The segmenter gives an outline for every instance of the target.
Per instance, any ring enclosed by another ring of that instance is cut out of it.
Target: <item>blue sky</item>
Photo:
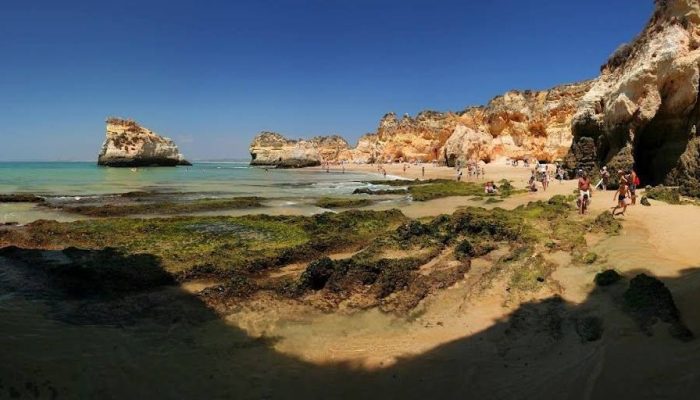
[[[183,1],[89,1],[3,0],[0,4],[0,160],[94,160],[104,137],[104,119],[110,115],[134,118],[146,126],[177,141],[185,155],[193,159],[246,158],[248,143],[259,130],[274,130],[293,137],[338,133],[353,142],[361,135],[374,130],[381,116],[388,111],[414,114],[423,109],[460,110],[469,105],[480,104],[509,89],[536,89],[596,77],[600,66],[618,45],[631,39],[643,28],[653,9],[653,0],[591,0],[581,1],[541,0],[445,1],[383,0]]]

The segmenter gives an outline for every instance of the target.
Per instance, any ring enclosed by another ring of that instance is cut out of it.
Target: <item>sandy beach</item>
[[[202,291],[222,283],[217,279],[187,282],[156,295],[173,303],[160,311],[166,319],[184,312],[201,322],[176,324],[169,328],[155,321],[130,326],[128,330],[98,323],[74,328],[49,316],[74,313],[71,301],[54,307],[53,311],[19,297],[3,306],[0,329],[51,334],[52,340],[34,347],[33,333],[3,337],[2,345],[20,365],[31,365],[36,356],[45,358],[40,372],[58,393],[73,393],[77,370],[60,368],[61,363],[82,361],[96,385],[88,390],[106,391],[118,397],[147,393],[148,383],[139,377],[145,367],[161,371],[147,374],[149,382],[168,382],[169,397],[192,397],[203,390],[223,396],[227,393],[246,393],[245,398],[317,397],[321,393],[333,397],[395,397],[416,398],[428,396],[454,397],[466,390],[478,397],[514,398],[555,397],[567,390],[571,398],[653,398],[656,392],[685,399],[698,388],[693,377],[700,373],[700,343],[678,341],[656,324],[651,337],[641,332],[619,303],[624,286],[602,290],[592,282],[598,272],[613,268],[629,279],[642,272],[658,277],[670,289],[684,323],[692,332],[700,332],[700,313],[695,305],[700,301],[700,254],[687,244],[699,241],[700,207],[692,205],[672,205],[651,200],[651,207],[630,206],[626,215],[615,217],[623,224],[621,235],[585,234],[586,246],[598,256],[591,265],[575,262],[567,251],[552,251],[542,256],[556,267],[541,287],[533,291],[512,291],[512,279],[493,271],[508,251],[505,247],[472,260],[469,271],[449,286],[431,293],[406,315],[400,316],[363,304],[366,300],[361,291],[334,306],[318,307],[329,299],[311,296],[304,301],[283,300],[265,293],[213,309],[199,301]],[[401,212],[410,218],[426,218],[452,213],[469,206],[513,210],[520,205],[573,193],[577,181],[552,182],[547,191],[515,194],[494,205],[467,197],[446,197],[402,206]],[[524,188],[531,170],[497,163],[486,165],[486,180],[509,179],[516,188]],[[585,223],[614,206],[613,192],[595,191],[589,215],[572,217],[571,223]],[[580,322],[593,315],[603,321],[603,339],[581,343]],[[452,249],[445,250],[417,270],[428,277],[454,264]],[[2,281],[6,289],[22,282],[22,270],[12,258],[0,257],[3,266]],[[287,278],[298,279],[309,263],[293,263],[259,276],[260,280]],[[412,179],[419,176],[421,167],[411,166],[404,174],[402,165],[385,166],[388,175]],[[452,168],[426,166],[426,179],[455,177]],[[329,254],[332,260],[346,260],[359,254],[357,250]],[[350,164],[345,171],[371,172],[376,166]],[[15,383],[23,374],[6,370],[5,382]],[[118,357],[102,350],[108,343],[114,344]],[[62,259],[60,253],[43,252],[44,259]],[[121,373],[120,360],[134,366]],[[391,251],[385,257],[405,257],[402,252]],[[391,207],[374,204],[368,208],[380,211]],[[68,349],[83,347],[79,358]],[[666,378],[662,383],[656,380],[660,370]],[[654,382],[655,392],[649,392],[648,381]],[[85,336],[91,337],[89,346],[82,343]],[[128,378],[130,385],[118,384]]]

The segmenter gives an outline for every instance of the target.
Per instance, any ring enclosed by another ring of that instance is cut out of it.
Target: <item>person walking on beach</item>
[[[636,205],[636,189],[640,182],[639,178],[635,171],[633,169],[630,171],[629,178],[629,190],[631,201],[631,205]]]
[[[602,183],[601,183],[603,192],[604,191],[606,191],[609,183],[610,174],[608,171],[606,166],[604,166],[601,171],[601,173]]]
[[[617,202],[615,206],[612,211],[613,217],[618,208],[622,208],[622,212],[618,215],[624,216],[627,206],[627,198],[629,191],[629,187],[626,181],[621,181],[618,189],[616,192],[613,200]]]
[[[542,184],[543,190],[544,191],[546,191],[548,186],[549,179],[549,175],[548,166],[543,166],[545,167],[540,169],[540,179]]]
[[[422,166],[421,173],[422,171],[422,177],[425,177],[425,166]]]
[[[580,214],[584,214],[586,209],[586,205],[590,200],[592,196],[591,187],[591,182],[586,172],[581,171],[581,175],[578,181],[579,197],[579,208]]]

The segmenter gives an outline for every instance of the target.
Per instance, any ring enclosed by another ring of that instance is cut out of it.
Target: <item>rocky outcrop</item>
[[[323,161],[334,161],[339,159],[341,153],[349,149],[348,143],[339,136],[331,136],[315,137],[309,140],[291,140],[278,133],[270,132],[262,132],[254,138],[250,146],[251,165],[260,166],[269,166],[279,168],[297,168],[321,165]]]
[[[528,157],[551,161],[565,156],[572,143],[571,121],[579,101],[591,86],[592,81],[570,85],[565,85],[542,91],[512,91],[493,99],[485,107],[473,107],[460,112],[450,112],[422,111],[414,117],[406,115],[399,119],[394,113],[385,114],[380,121],[376,132],[364,135],[359,140],[355,148],[350,149],[345,141],[335,135],[329,144],[316,139],[291,141],[278,134],[262,132],[251,144],[252,165],[302,166],[319,165],[321,161],[349,161],[361,163],[411,161],[438,161],[453,165],[457,161],[489,161],[500,157],[523,158]],[[326,150],[318,154],[317,148]]]
[[[682,185],[687,190],[700,188],[700,161],[698,155],[700,147],[697,136],[697,126],[700,119],[700,107],[698,103],[700,72],[700,7],[697,0],[657,0],[654,14],[642,33],[630,43],[620,47],[601,68],[601,74],[583,98],[582,103],[572,121],[574,141],[568,163],[572,169],[585,157],[594,156],[598,166],[607,165],[613,168],[635,168],[644,184]],[[584,141],[596,143],[594,153],[576,151]]]
[[[490,101],[487,106],[467,109],[462,113],[460,123],[442,149],[444,158],[450,166],[453,160],[479,160],[488,161],[501,157],[521,159],[526,158],[534,158],[551,162],[564,157],[572,144],[571,122],[580,100],[593,83],[588,81],[580,83],[560,86],[544,91],[511,91]]]
[[[360,139],[356,148],[342,154],[343,159],[364,162],[383,161],[387,162],[403,160],[442,161],[450,165],[457,161],[481,160],[488,161],[500,157],[522,158],[531,157],[550,161],[564,157],[572,144],[571,121],[576,111],[578,103],[594,82],[589,81],[570,85],[565,85],[542,91],[512,91],[493,99],[485,107],[473,107],[460,112],[448,112],[424,111],[413,117],[405,115],[400,119],[393,113],[388,113],[381,119],[376,133],[365,135]]]
[[[116,118],[109,118],[106,122],[106,138],[98,158],[98,165],[114,167],[170,166],[185,165],[192,165],[184,157],[171,139],[159,135],[141,126],[136,121]]]
[[[424,111],[413,117],[406,115],[399,119],[394,113],[386,114],[381,120],[376,132],[361,137],[356,147],[337,152],[337,158],[329,161],[346,160],[358,162],[427,161],[437,160],[452,165],[459,161],[481,160],[488,161],[501,157],[528,158],[551,161],[563,158],[570,169],[580,168],[595,169],[605,164],[612,170],[635,168],[644,184],[681,185],[685,193],[700,194],[700,139],[697,135],[697,126],[700,121],[700,7],[697,0],[656,0],[656,10],[642,33],[630,43],[620,47],[601,68],[601,75],[595,80],[560,86],[544,91],[511,91],[490,101],[486,106],[469,108],[461,112],[446,112]]]

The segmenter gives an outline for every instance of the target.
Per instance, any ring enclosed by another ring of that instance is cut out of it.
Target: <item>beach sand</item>
[[[372,310],[342,309],[330,314],[302,304],[263,297],[236,305],[223,320],[195,301],[183,309],[158,311],[163,316],[210,314],[194,327],[182,322],[121,327],[68,325],[46,317],[57,310],[47,310],[38,304],[17,299],[0,302],[0,331],[26,332],[0,338],[6,356],[20,365],[33,365],[31,360],[42,359],[42,367],[34,372],[42,381],[29,383],[43,387],[45,381],[59,393],[99,393],[113,398],[142,397],[152,393],[155,386],[163,398],[219,397],[252,398],[544,398],[592,399],[605,398],[694,398],[700,386],[700,341],[682,342],[671,337],[661,326],[655,326],[652,337],[640,333],[635,321],[623,312],[619,299],[624,285],[604,290],[595,288],[593,278],[601,269],[614,268],[629,278],[642,271],[658,277],[669,287],[687,327],[700,334],[700,253],[693,245],[700,242],[700,206],[673,205],[652,201],[652,207],[632,206],[621,220],[624,227],[621,236],[587,236],[590,248],[600,256],[594,265],[573,265],[569,254],[560,252],[547,255],[559,266],[552,276],[554,283],[526,297],[511,296],[506,280],[483,281],[500,253],[496,252],[476,260],[463,280],[423,301],[406,319]],[[489,206],[459,196],[406,205],[401,211],[414,218],[449,213],[464,205]],[[509,209],[534,200],[545,200],[557,194],[572,195],[576,182],[554,182],[547,191],[512,196],[496,206]],[[486,165],[486,180],[510,179],[518,188],[525,186],[530,170],[503,165]],[[592,314],[603,318],[603,339],[584,344],[576,334],[579,322]],[[614,207],[613,192],[595,192],[588,218]],[[188,298],[213,282],[183,285],[180,292],[158,295]],[[426,166],[426,178],[455,178],[452,168]],[[405,175],[401,165],[386,166],[388,174],[414,179],[421,169],[412,165]],[[14,279],[12,265],[3,265],[0,281],[6,284]],[[2,378],[5,387],[23,377],[21,368]],[[347,165],[347,170],[370,171],[375,166]],[[302,265],[291,265],[283,273],[301,273]],[[340,253],[333,258],[349,257],[353,253]],[[39,344],[36,337],[48,338]]]

